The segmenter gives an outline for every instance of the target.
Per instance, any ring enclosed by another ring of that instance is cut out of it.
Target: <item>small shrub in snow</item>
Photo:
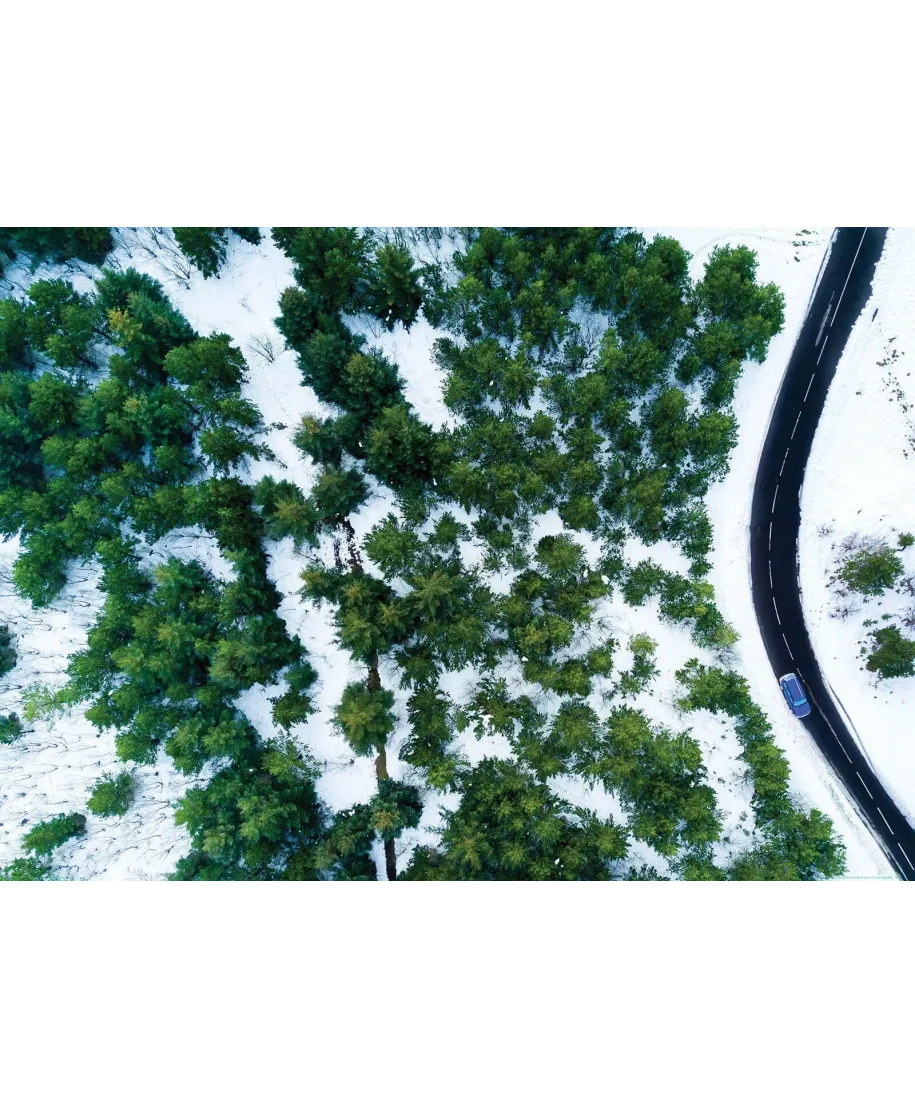
[[[837,599],[830,612],[831,617],[844,621],[860,611],[860,606],[853,601],[848,599],[847,592]]]
[[[866,596],[879,596],[895,585],[904,573],[904,566],[899,556],[887,544],[881,543],[853,554],[846,558],[840,567],[838,577],[852,590]]]
[[[876,647],[868,657],[866,665],[868,670],[876,673],[883,678],[909,677],[915,675],[915,641],[907,639],[895,625],[889,625],[874,632],[872,637]]]
[[[121,816],[127,812],[134,797],[135,786],[131,773],[124,771],[116,776],[107,774],[97,782],[91,794],[87,806],[90,812],[101,817]]]
[[[272,364],[275,360],[276,354],[272,340],[266,334],[256,334],[251,336],[248,344],[248,348],[251,353],[261,358],[268,363]]]
[[[12,635],[6,625],[0,628],[0,678],[13,669],[17,662],[17,656]]]
[[[32,683],[23,692],[23,716],[28,723],[32,723],[38,720],[50,720],[61,707],[61,694],[37,683]]]
[[[11,743],[21,735],[23,730],[21,722],[16,714],[13,713],[8,715],[0,715],[0,744],[7,744]]]

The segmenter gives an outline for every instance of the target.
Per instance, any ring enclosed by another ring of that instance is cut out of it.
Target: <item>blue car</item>
[[[789,707],[796,717],[801,718],[808,716],[811,712],[811,708],[798,678],[794,673],[789,673],[779,678],[779,684],[786,701]]]

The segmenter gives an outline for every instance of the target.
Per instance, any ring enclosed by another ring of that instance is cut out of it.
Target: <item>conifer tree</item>
[[[259,228],[255,227],[233,227],[229,229],[243,240],[254,245],[258,245],[262,241],[262,236]]]
[[[97,782],[93,789],[87,805],[90,812],[101,817],[121,816],[127,812],[133,800],[135,785],[132,775],[125,771],[117,775],[106,774]]]
[[[47,857],[57,848],[69,840],[84,835],[86,827],[86,818],[77,812],[68,814],[60,814],[35,826],[23,838],[22,844],[24,849],[40,857]]]
[[[339,312],[358,312],[364,307],[367,295],[371,234],[364,234],[355,228],[341,227],[320,228],[307,227],[288,229],[273,229],[274,240],[296,264],[295,274],[297,283],[313,294],[324,312],[331,314]]]
[[[407,329],[415,322],[422,303],[422,292],[418,272],[408,249],[394,242],[389,242],[380,246],[375,255],[373,275],[368,293],[369,308],[391,331],[397,322],[402,322]]]
[[[78,228],[34,228],[0,228],[0,244],[6,244],[4,249],[10,259],[20,251],[32,256],[35,261],[46,260],[61,262],[74,258],[99,266],[114,245],[109,229],[100,227]]]
[[[406,403],[401,403],[382,410],[371,424],[366,443],[366,466],[372,474],[396,490],[420,487],[429,482],[435,467],[435,437],[429,426],[420,420]]]
[[[0,301],[0,371],[11,370],[23,363],[27,355],[27,319],[24,306],[17,299],[3,297]]]
[[[205,278],[215,276],[225,261],[226,257],[226,229],[211,227],[174,227],[173,231],[179,246],[186,256],[201,272]]]
[[[466,776],[460,805],[456,811],[443,812],[445,827],[440,848],[418,848],[404,877],[415,880],[608,880],[613,863],[625,857],[627,846],[626,832],[610,820],[602,821],[586,811],[575,811],[516,763],[486,757]]]
[[[16,713],[6,714],[7,715],[0,714],[0,744],[10,744],[20,737],[23,731],[22,725]]]
[[[394,727],[394,717],[391,711],[394,699],[391,691],[381,688],[370,691],[364,683],[354,682],[346,687],[340,704],[335,711],[335,723],[356,754],[362,756],[375,755],[384,747]]]
[[[31,857],[16,858],[12,863],[4,867],[0,867],[0,881],[37,881],[48,880],[51,875],[51,866]]]
[[[7,626],[0,626],[0,679],[17,665],[17,653],[15,647],[15,643],[12,634]]]
[[[62,369],[92,368],[89,352],[90,345],[98,337],[101,321],[97,306],[92,297],[76,292],[71,284],[62,279],[34,282],[29,289],[29,299],[25,309],[25,318],[28,340],[31,347],[46,354]]]

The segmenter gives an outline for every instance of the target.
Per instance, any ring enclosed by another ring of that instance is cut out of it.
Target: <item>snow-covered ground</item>
[[[861,746],[885,787],[910,819],[915,819],[915,678],[881,680],[866,670],[859,652],[870,630],[863,622],[890,614],[896,617],[915,604],[915,597],[896,591],[856,605],[848,616],[835,616],[835,587],[828,584],[841,554],[840,544],[853,536],[883,540],[895,549],[899,533],[915,533],[915,229],[890,229],[883,255],[877,266],[872,297],[852,331],[839,365],[817,430],[802,492],[802,524],[800,542],[801,582],[805,615],[824,676],[840,701]],[[915,548],[900,552],[908,575],[915,574]]]
[[[741,433],[728,478],[709,493],[709,509],[716,530],[712,581],[723,615],[741,633],[737,664],[773,723],[777,740],[791,761],[793,786],[801,800],[830,814],[847,847],[850,876],[888,876],[891,872],[802,727],[786,712],[757,630],[749,583],[747,525],[753,478],[772,403],[832,232],[733,229],[645,229],[675,234],[692,254],[696,277],[713,247],[746,242],[758,252],[760,281],[776,280],[786,295],[786,328],[773,342],[765,365],[747,367],[735,398]],[[156,276],[198,333],[227,332],[247,356],[251,377],[245,391],[273,427],[267,438],[278,460],[252,463],[247,476],[254,481],[266,473],[296,481],[307,494],[315,473],[290,440],[303,414],[326,412],[311,390],[301,385],[295,361],[275,327],[279,295],[292,282],[291,265],[267,238],[258,246],[236,241],[219,278],[206,280],[194,270],[187,276],[168,254],[167,238],[154,244],[147,233],[124,232],[115,259]],[[632,703],[658,723],[675,730],[690,728],[701,747],[731,845],[739,848],[753,829],[748,791],[731,722],[707,713],[679,714],[673,704],[678,693],[673,673],[691,657],[714,661],[691,643],[687,630],[660,621],[656,601],[632,610],[617,596],[597,610],[592,631],[613,635],[618,644],[617,671],[630,664],[626,645],[633,634],[646,633],[657,642],[658,679]],[[375,788],[372,759],[356,758],[330,723],[345,684],[363,673],[336,644],[329,611],[301,599],[299,575],[307,559],[287,541],[268,545],[270,573],[283,595],[280,611],[292,633],[300,635],[319,674],[315,713],[293,733],[323,765],[319,794],[336,811],[369,799]],[[100,736],[75,713],[6,748],[0,748],[0,865],[15,857],[24,826],[60,811],[84,810],[89,787],[105,771],[116,768],[112,736]],[[89,820],[89,835],[57,853],[68,877],[155,877],[167,874],[188,845],[184,832],[174,827],[170,806],[189,784],[163,756],[155,766],[139,772],[139,802],[122,820]],[[16,711],[20,688],[36,680],[62,684],[68,653],[78,649],[101,600],[89,574],[85,583],[73,583],[48,613],[34,614],[3,585],[3,619],[20,639],[20,665],[0,686],[0,711]],[[377,328],[372,337],[400,366],[409,400],[434,427],[445,422],[441,375],[429,356],[435,332],[421,321],[407,334],[400,325],[389,335]],[[620,818],[618,801],[569,777],[553,782],[557,794]],[[153,553],[202,558],[219,568],[212,541],[184,533],[168,537]],[[422,828],[403,838],[404,855],[418,842],[434,842],[440,805],[453,806],[457,798],[432,795],[427,800]],[[265,736],[272,731],[268,698],[276,690],[254,687],[238,703]],[[625,552],[632,563],[647,556],[680,573],[686,568],[682,556],[667,543],[648,548],[633,542]],[[459,740],[472,763],[489,753],[508,755],[508,744],[499,737],[476,738],[470,728]],[[394,507],[390,496],[379,493],[352,521],[360,537]],[[667,868],[650,847],[634,844],[632,859]],[[446,683],[451,696],[467,693],[471,675],[451,675]],[[30,640],[31,628],[53,618],[54,633]],[[7,543],[1,553],[6,581],[15,548]],[[391,755],[388,763],[393,775],[409,774],[410,768]],[[402,695],[398,696],[401,723],[396,738],[407,735]],[[521,692],[522,677],[508,670],[509,685]],[[592,707],[605,716],[599,689],[592,698]],[[384,684],[396,689],[396,674],[382,672]],[[550,533],[550,520],[542,519],[535,534]]]

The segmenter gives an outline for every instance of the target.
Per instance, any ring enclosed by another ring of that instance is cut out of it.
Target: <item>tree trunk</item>
[[[383,839],[386,868],[387,881],[395,881],[397,877],[395,842],[392,838]],[[386,749],[382,747],[376,758],[375,764],[376,770],[376,777],[379,782],[389,779],[386,761]],[[377,668],[373,668],[373,672],[377,675]]]
[[[349,555],[350,571],[355,574],[364,573],[360,558],[354,530],[347,517],[342,524],[346,539]],[[387,881],[395,881],[397,877],[395,842],[394,838],[383,839]],[[377,655],[373,655],[369,661],[369,672],[366,684],[368,691],[373,692],[381,689],[381,682]],[[389,779],[386,756],[386,749],[382,746],[375,760],[376,778],[378,782]],[[334,540],[334,556],[338,568],[342,569],[342,561],[339,540]]]

